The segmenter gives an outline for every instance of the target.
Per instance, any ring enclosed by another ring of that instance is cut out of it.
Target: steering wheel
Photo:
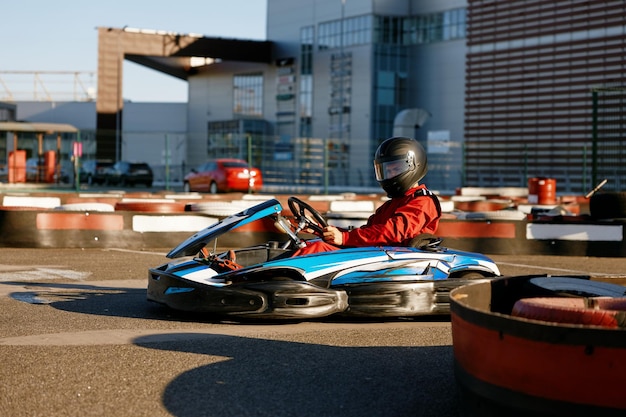
[[[307,227],[311,229],[317,234],[321,236],[324,228],[328,226],[328,224],[322,215],[307,203],[295,197],[289,197],[288,202],[289,207],[292,213],[299,224],[299,229],[301,230]]]

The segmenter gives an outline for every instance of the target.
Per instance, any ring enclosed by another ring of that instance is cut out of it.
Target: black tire
[[[482,279],[486,278],[486,275],[480,272],[476,271],[465,271],[458,274],[457,277],[461,279],[468,280],[473,280]]]
[[[626,192],[605,192],[592,195],[590,199],[590,204],[589,208],[591,217],[595,219],[609,219],[626,218]]]
[[[542,296],[546,297],[559,296],[596,297],[626,297],[626,288],[621,285],[598,281],[592,281],[583,277],[552,276],[550,277],[539,277],[531,278],[528,283],[529,288],[535,289],[532,293],[536,296]]]

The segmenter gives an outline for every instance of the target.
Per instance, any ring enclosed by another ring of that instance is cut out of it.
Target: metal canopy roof
[[[0,122],[0,131],[19,132],[45,133],[49,134],[54,133],[77,133],[79,129],[69,124],[55,123],[20,122]]]
[[[182,79],[187,81],[188,75],[198,72],[196,68],[190,67],[189,62],[189,57],[201,57],[217,59],[224,61],[233,61],[263,63],[271,63],[273,59],[273,42],[269,41],[246,40],[211,37],[198,37],[192,42],[184,46],[167,56],[157,56],[139,53],[125,52],[124,57],[127,60],[163,73]]]
[[[101,159],[112,159],[121,154],[121,141],[106,132],[123,132],[121,115],[124,105],[122,86],[123,60],[127,60],[186,81],[190,76],[206,70],[211,64],[227,61],[255,63],[260,66],[272,64],[274,51],[274,43],[270,41],[247,40],[213,37],[206,37],[196,34],[183,34],[171,32],[131,28],[98,27],[98,92],[96,104],[97,117],[96,122],[97,157]]]

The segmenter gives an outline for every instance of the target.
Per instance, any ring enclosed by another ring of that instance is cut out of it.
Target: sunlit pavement
[[[362,416],[415,415],[439,417],[459,415],[452,361],[453,356],[449,317],[375,321],[327,321],[276,323],[234,323],[173,312],[146,301],[147,269],[165,261],[166,247],[139,251],[110,249],[25,249],[3,248],[0,252],[0,353],[3,359],[0,376],[0,416],[85,416],[122,415],[179,416],[202,415],[242,416]],[[624,273],[624,259],[538,256],[493,256],[504,274],[592,274],[609,278]]]

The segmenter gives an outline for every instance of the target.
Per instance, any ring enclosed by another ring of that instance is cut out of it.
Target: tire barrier
[[[461,250],[494,254],[531,254],[612,257],[626,257],[626,219],[596,220],[588,216],[562,216],[533,218],[520,211],[518,205],[518,210],[510,209],[481,212],[444,212],[437,233],[449,247]],[[112,204],[115,214],[177,214],[189,217],[169,220],[159,225],[154,225],[149,217],[135,222],[139,233],[167,233],[154,231],[160,229],[189,229],[194,223],[191,216],[208,217],[218,219],[234,214],[257,203],[263,196],[259,195],[249,196],[238,194],[221,195],[217,196],[205,194],[163,194],[135,193],[85,193],[75,194],[67,193],[37,193],[16,195],[12,193],[0,196],[7,205],[0,207],[0,236],[13,229],[7,219],[14,216],[11,212],[45,211],[49,210],[97,214],[109,211]],[[385,198],[380,195],[341,195],[317,195],[300,197],[321,213],[327,214],[333,224],[344,227],[358,227],[366,222],[370,209],[379,207]],[[461,200],[489,203],[492,199],[461,195],[452,197],[444,202],[454,205]],[[23,223],[23,231],[27,234],[37,227],[34,221],[30,223]],[[0,246],[11,246],[11,241],[6,237],[0,237]],[[83,220],[72,223],[76,225],[86,224],[89,228],[94,220]],[[283,207],[287,207],[287,196],[277,196]],[[290,217],[288,207],[282,214]],[[503,199],[501,204],[508,204],[508,199]],[[59,246],[65,242],[59,239]]]
[[[626,296],[626,288],[621,285],[617,285],[601,281],[594,281],[583,279],[578,279],[567,277],[552,276],[548,277],[539,276],[530,278],[526,284],[530,292],[535,296],[542,297],[566,296],[587,297],[613,297],[619,299]]]
[[[57,207],[61,205],[61,197],[55,197],[31,196],[27,195],[25,196],[21,196],[5,195],[2,200],[2,207],[19,207],[44,208],[53,208]]]
[[[513,207],[513,202],[510,200],[497,200],[492,200],[470,201],[455,201],[454,204],[456,210],[464,211],[469,212],[487,212],[499,210],[502,210]]]
[[[147,249],[162,248],[166,251],[176,246],[195,233],[217,222],[220,218],[204,215],[192,215],[183,212],[179,213],[122,211],[108,212],[82,211],[69,211],[49,209],[35,210],[28,208],[0,209],[0,247],[51,248],[100,248]],[[258,244],[273,240],[284,240],[284,235],[278,232],[273,225],[263,222],[256,222],[235,230],[219,238],[218,243],[221,247],[235,247]]]
[[[106,204],[110,205],[114,208],[117,202],[121,201],[121,197],[97,196],[89,197],[85,197],[80,196],[76,197],[68,197],[63,200],[61,205],[74,204],[84,204],[95,203]]]
[[[470,212],[464,213],[459,213],[456,219],[468,219],[503,220],[517,220],[517,221],[526,219],[527,215],[520,211],[516,210],[495,210],[493,211]]]
[[[55,208],[56,210],[73,211],[86,211],[107,212],[111,212],[115,211],[115,206],[111,204],[105,203],[92,202],[90,203],[85,202],[83,203],[74,203],[64,204],[60,206]]]
[[[577,293],[587,294],[624,293],[625,287],[614,284],[599,285],[590,277],[519,276],[498,278],[490,282],[471,284],[451,291],[451,318],[455,374],[462,408],[465,416],[587,416],[591,415],[622,416],[626,413],[626,398],[621,389],[626,382],[626,329],[620,326],[608,327],[594,324],[566,323],[544,320],[547,314],[537,314],[538,309],[546,307],[557,312],[561,318],[583,309],[579,304],[585,301],[572,302]],[[607,314],[614,317],[623,314],[624,298],[598,296],[596,303],[620,312]],[[519,310],[534,311],[529,318],[518,315]],[[553,278],[558,281],[555,286],[549,283]]]
[[[236,200],[234,201],[216,201],[195,203],[187,204],[184,210],[219,217],[227,217],[253,206],[259,203],[259,201],[252,201]]]
[[[450,213],[454,211],[455,209],[455,205],[454,201],[448,200],[440,199],[440,203],[441,209],[443,213]]]
[[[609,328],[626,327],[626,299],[606,298],[597,297],[593,298],[539,298],[519,299],[515,304],[512,311],[512,316],[548,322],[600,326]]]
[[[184,212],[185,210],[186,203],[182,202],[168,201],[151,201],[148,200],[144,201],[123,201],[115,203],[115,211],[122,211],[145,212],[160,213],[177,213]]]
[[[328,210],[325,215],[329,222],[335,226],[348,229],[353,228],[357,228],[365,224],[370,216],[375,212],[376,208],[375,202],[370,200],[366,201],[338,200],[330,201]]]
[[[522,298],[514,303],[511,315],[517,317],[548,322],[598,326],[607,327],[626,327],[626,287],[604,282],[597,282],[566,277],[536,277],[529,280],[527,286],[532,292],[534,298]]]
[[[593,219],[626,219],[626,192],[602,192],[591,195],[590,199],[590,213]]]

